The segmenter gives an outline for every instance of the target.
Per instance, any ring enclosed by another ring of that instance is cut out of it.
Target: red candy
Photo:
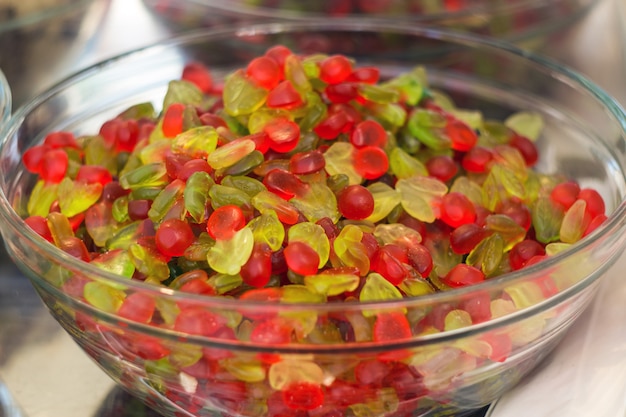
[[[182,256],[193,241],[195,237],[188,223],[178,219],[169,219],[162,222],[156,232],[155,241],[157,247],[161,253],[167,256]]]
[[[244,227],[246,223],[245,217],[240,207],[233,205],[227,205],[218,208],[210,215],[207,224],[207,231],[211,237],[217,240],[228,240],[238,231]]]

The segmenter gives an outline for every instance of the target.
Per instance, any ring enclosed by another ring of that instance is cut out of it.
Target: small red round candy
[[[412,334],[409,322],[405,314],[398,312],[390,312],[388,313],[380,313],[377,317],[373,329],[373,339],[377,342],[385,342],[394,341],[411,338]]]
[[[550,197],[553,202],[557,204],[565,210],[569,209],[574,203],[578,198],[580,191],[580,186],[576,183],[572,181],[568,181],[563,183],[557,184],[550,193]]]
[[[404,266],[402,262],[395,256],[392,249],[388,247],[390,245],[385,245],[376,252],[371,263],[371,270],[376,272],[383,276],[387,281],[396,286],[402,283],[408,274],[408,270]]]
[[[583,199],[586,203],[586,210],[592,218],[605,214],[605,204],[603,199],[599,193],[596,190],[588,188],[583,188],[578,195],[578,199]]]
[[[373,120],[366,120],[357,124],[354,128],[350,136],[350,140],[353,145],[358,148],[361,148],[365,146],[376,146],[383,147],[387,141],[387,133],[381,124]]]
[[[351,73],[347,79],[347,81],[358,82],[362,82],[368,84],[374,84],[378,81],[380,76],[380,72],[378,68],[374,67],[362,67],[356,69]]]
[[[493,153],[489,149],[479,146],[475,146],[468,151],[462,158],[461,164],[464,169],[469,172],[482,173],[486,171],[489,164],[493,158]]]
[[[474,223],[467,223],[455,228],[450,235],[450,246],[453,252],[459,254],[468,254],[485,238],[491,233],[482,227]]]
[[[197,62],[188,62],[184,67],[182,73],[182,79],[190,82],[196,85],[202,92],[207,93],[211,92],[212,87],[213,83],[212,77],[208,68],[204,64]]]
[[[521,202],[511,200],[507,200],[498,208],[497,213],[506,215],[515,221],[519,225],[523,228],[528,231],[532,223],[532,215],[529,208]]]
[[[156,303],[153,297],[144,293],[139,292],[131,294],[125,298],[117,314],[121,317],[130,320],[142,323],[149,323],[151,320],[156,307]]]
[[[513,135],[509,143],[509,145],[517,149],[521,154],[527,166],[531,166],[535,165],[538,159],[538,151],[534,143],[529,139],[523,136],[513,132]]]
[[[163,117],[162,124],[162,131],[165,137],[169,138],[173,138],[179,134],[183,131],[183,114],[185,107],[185,105],[181,103],[172,103],[166,110]]]
[[[90,184],[99,183],[103,186],[107,184],[112,181],[112,174],[105,168],[101,166],[91,165],[81,165],[78,171],[76,176],[76,180]]]
[[[341,190],[337,198],[338,202],[338,208],[341,214],[348,219],[355,220],[361,220],[366,218],[371,215],[374,209],[374,199],[370,191],[363,186],[356,184],[350,185]]]
[[[40,175],[44,181],[52,183],[58,183],[62,181],[66,174],[69,163],[69,158],[66,152],[61,149],[51,149],[46,151],[41,161],[40,170],[41,168]]]
[[[479,269],[466,264],[459,264],[454,266],[442,280],[447,285],[451,287],[461,287],[479,283],[485,280],[485,274]]]
[[[523,268],[528,262],[532,258],[536,256],[542,256],[546,254],[545,250],[541,244],[533,240],[526,239],[516,244],[509,253],[509,264],[513,270],[517,270]]]
[[[358,97],[358,89],[356,85],[352,83],[342,83],[329,85],[325,88],[324,93],[326,97],[330,102],[339,104],[340,103],[348,103]]]
[[[297,195],[301,194],[303,190],[308,186],[300,180],[297,176],[290,172],[279,169],[272,169],[267,173],[263,179],[263,183],[267,188],[271,192],[286,200],[290,199]]]
[[[350,123],[348,116],[345,111],[338,111],[333,113],[329,113],[327,117],[319,123],[313,130],[322,139],[329,140],[336,139],[345,129]]]
[[[37,174],[41,173],[42,162],[45,154],[51,147],[42,145],[37,145],[30,148],[25,151],[22,157],[22,161],[25,167],[29,172]]]
[[[298,144],[300,137],[300,128],[295,122],[285,119],[276,119],[264,126],[263,131],[267,136],[269,140],[269,148],[277,152],[284,153],[292,151]]]
[[[48,134],[46,136],[43,143],[45,146],[49,146],[52,148],[61,148],[68,147],[76,149],[81,149],[76,141],[74,134],[70,132],[60,131],[56,131]]]
[[[240,274],[244,282],[249,285],[254,287],[261,288],[265,286],[269,282],[272,272],[272,252],[269,246],[264,243],[256,243],[248,260],[241,268]]]
[[[274,60],[277,64],[282,74],[284,69],[285,62],[288,56],[293,55],[292,51],[286,47],[282,45],[277,45],[272,47],[266,51],[265,56],[270,58]]]
[[[457,119],[453,119],[448,122],[445,129],[448,136],[451,141],[451,148],[460,151],[467,151],[474,147],[478,139],[476,132],[463,122]]]
[[[272,108],[289,110],[301,106],[304,102],[299,92],[294,87],[290,81],[284,80],[271,90],[270,91],[267,97],[266,102],[267,107]]]
[[[289,170],[293,173],[299,175],[309,174],[320,171],[325,168],[325,159],[322,153],[318,150],[312,150],[312,151],[297,153],[290,158],[289,165]]]
[[[269,90],[275,87],[280,82],[281,76],[281,71],[278,64],[274,59],[264,56],[253,59],[247,66],[246,71],[247,76],[254,80],[260,86]]]
[[[142,199],[136,200],[128,200],[128,215],[131,220],[143,220],[149,218],[148,214],[152,204],[152,200]]]
[[[334,55],[325,59],[319,64],[320,70],[319,78],[328,84],[336,84],[346,80],[352,74],[352,64],[344,55]]]
[[[211,237],[217,240],[227,240],[233,237],[237,231],[241,230],[245,226],[246,222],[245,217],[241,208],[235,205],[226,205],[216,209],[209,217],[207,224],[207,231]]]
[[[473,223],[476,218],[476,212],[473,203],[463,194],[456,192],[452,192],[445,195],[442,199],[440,208],[442,221],[452,227],[456,228],[464,224]]]
[[[158,249],[161,253],[167,256],[182,256],[187,248],[193,243],[195,237],[190,225],[186,222],[178,219],[173,218],[163,221],[156,231],[155,242]]]
[[[213,170],[205,159],[198,158],[187,161],[183,165],[177,172],[177,178],[182,181],[186,181],[191,175],[197,172],[205,172],[211,174]]]
[[[453,178],[457,174],[458,170],[458,166],[450,156],[444,155],[438,155],[431,158],[427,161],[426,165],[429,175],[438,179],[443,182],[447,182]]]
[[[50,242],[54,241],[49,227],[47,221],[44,217],[40,216],[30,216],[25,219],[25,223],[34,231],[48,241]]]
[[[422,277],[427,278],[430,274],[433,268],[433,261],[432,256],[428,249],[424,246],[420,244],[409,247],[407,254],[408,260],[408,264],[414,268]]]
[[[356,150],[354,157],[354,167],[358,174],[364,178],[370,180],[376,179],[385,174],[389,167],[389,161],[386,153],[382,148],[374,146],[366,146]]]
[[[283,252],[288,268],[299,275],[313,275],[317,274],[319,265],[319,254],[312,248],[304,242],[297,241],[293,242],[290,242],[285,248]]]
[[[322,406],[324,402],[324,393],[322,389],[319,385],[308,382],[295,382],[290,384],[282,391],[283,401],[288,408],[295,410],[313,410]]]

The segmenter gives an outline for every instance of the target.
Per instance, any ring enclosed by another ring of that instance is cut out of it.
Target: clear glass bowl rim
[[[0,132],[0,154],[4,153],[26,116],[48,99],[110,66],[122,65],[145,54],[156,53],[165,49],[203,40],[217,41],[235,36],[245,36],[255,34],[271,34],[310,31],[393,32],[405,35],[425,37],[498,52],[522,58],[550,73],[561,82],[584,91],[600,102],[619,124],[624,137],[626,137],[626,113],[619,103],[597,85],[578,73],[548,58],[536,55],[508,43],[480,36],[415,25],[377,23],[341,22],[301,22],[246,25],[232,28],[208,29],[197,30],[119,55],[103,61],[70,76],[19,108]],[[626,201],[622,200],[604,223],[583,240],[566,250],[532,266],[491,279],[479,284],[424,296],[390,301],[329,303],[323,304],[298,303],[280,304],[280,311],[361,311],[367,309],[387,309],[413,307],[456,300],[469,294],[486,291],[524,280],[528,275],[535,276],[554,267],[569,257],[581,252],[599,240],[609,235],[626,221]],[[266,308],[273,303],[258,301],[242,301],[223,297],[212,297],[182,292],[120,277],[72,257],[36,234],[13,209],[4,189],[0,189],[0,216],[5,224],[3,228],[12,228],[18,236],[55,262],[75,272],[79,272],[101,281],[121,285],[130,290],[143,292],[176,300],[184,300],[218,309],[257,308]],[[570,288],[539,304],[517,312],[524,315],[554,305],[571,295],[572,291],[580,291],[590,283]]]

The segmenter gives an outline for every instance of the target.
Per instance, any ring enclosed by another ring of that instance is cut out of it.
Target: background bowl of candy
[[[426,28],[344,22],[338,29],[336,23],[280,24],[193,33],[107,61],[70,78],[16,111],[3,132],[0,160],[5,173],[1,180],[0,216],[7,252],[33,284],[54,317],[96,363],[120,385],[167,416],[427,416],[477,409],[493,401],[541,362],[593,298],[597,283],[624,249],[626,118],[622,109],[595,85],[566,69],[502,43]],[[359,212],[366,203],[354,206],[342,192],[369,189],[376,211]],[[275,131],[287,127],[303,132],[295,144]],[[384,143],[372,144],[371,129],[373,123],[385,130]],[[274,81],[263,77],[265,65],[281,69]],[[173,244],[181,233],[192,239],[182,249]],[[384,160],[393,175],[377,172]]]
[[[479,0],[383,0],[379,1],[353,0],[303,2],[287,0],[236,0],[227,2],[216,0],[144,0],[145,4],[158,16],[175,28],[210,27],[227,24],[266,21],[305,21],[313,19],[346,19],[356,21],[391,21],[440,27],[507,40],[537,51],[557,40],[567,31],[575,29],[577,21],[587,13],[598,1],[592,0],[559,0],[547,2],[540,0],[509,0],[501,1]]]

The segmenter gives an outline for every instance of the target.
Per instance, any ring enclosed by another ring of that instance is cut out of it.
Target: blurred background
[[[11,86],[14,110],[72,73],[124,52],[200,27],[230,26],[268,20],[325,18],[370,19],[393,19],[404,24],[427,24],[506,39],[530,51],[549,56],[585,75],[626,105],[626,0],[337,0],[327,1],[259,0],[0,0],[0,66]],[[0,262],[0,417],[108,417],[157,416],[142,405],[125,394],[81,352],[47,313],[28,282],[2,253]],[[626,260],[621,260],[614,269],[618,271],[626,266]],[[510,417],[502,413],[495,417]],[[475,415],[486,415],[484,410]]]

